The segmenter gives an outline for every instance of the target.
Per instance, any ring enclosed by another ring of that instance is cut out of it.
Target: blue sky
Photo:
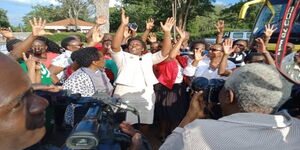
[[[59,4],[55,1],[57,0],[0,0],[0,8],[1,8],[7,11],[7,15],[9,19],[9,21],[12,25],[17,26],[21,23],[22,23],[22,17],[26,14],[31,11],[31,6],[38,4],[47,5],[52,4],[56,5]],[[239,1],[240,0],[216,0],[215,4],[233,4]],[[113,6],[116,2],[116,0],[110,0],[110,6]]]

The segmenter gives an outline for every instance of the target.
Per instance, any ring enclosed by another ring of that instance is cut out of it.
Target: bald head
[[[16,61],[12,59],[8,56],[2,53],[0,53],[0,68],[1,70],[0,77],[2,80],[0,83],[0,106],[4,105],[8,103],[18,95],[22,94],[22,91],[24,91],[28,90],[31,85],[30,81],[28,77],[20,66]]]

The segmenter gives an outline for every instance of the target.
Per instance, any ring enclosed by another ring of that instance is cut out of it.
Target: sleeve
[[[183,139],[183,132],[186,130],[183,128],[177,127],[172,133],[172,134],[168,136],[168,137],[161,147],[160,146],[159,150],[181,150],[185,149],[186,150]]]
[[[164,57],[162,55],[161,51],[159,51],[157,52],[153,54],[152,53],[152,57],[153,65],[158,64],[166,59],[168,56]]]
[[[183,74],[187,76],[192,77],[195,75],[196,69],[197,67],[192,66],[192,64],[190,63],[184,68],[183,73]]]
[[[228,60],[228,64],[226,69],[230,70],[234,70],[236,67],[236,66],[233,62]]]
[[[122,63],[124,59],[124,53],[121,47],[121,50],[118,52],[111,51],[113,50],[111,48],[110,51],[112,58],[115,62],[118,68],[119,69],[122,65]]]
[[[58,56],[53,59],[51,63],[52,65],[64,68],[68,66],[69,66],[69,63],[70,65],[72,61],[71,58],[64,58],[66,57],[62,54]]]
[[[67,79],[63,85],[63,88],[66,90],[71,90],[73,94],[76,93],[80,93],[83,97],[88,96],[93,94],[93,91],[89,90],[90,85],[87,83],[89,83],[89,79],[82,73],[78,72],[75,72]]]

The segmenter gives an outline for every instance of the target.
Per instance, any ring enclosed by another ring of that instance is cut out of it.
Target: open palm
[[[172,16],[171,18],[167,18],[166,22],[165,23],[164,25],[161,21],[160,23],[161,25],[161,29],[162,28],[164,32],[170,32],[176,21]]]
[[[39,18],[38,22],[37,20],[34,16],[34,19],[29,21],[31,25],[32,29],[32,35],[35,36],[40,36],[49,35],[53,34],[49,32],[46,32],[44,29],[46,22],[46,20],[44,20],[41,18]]]

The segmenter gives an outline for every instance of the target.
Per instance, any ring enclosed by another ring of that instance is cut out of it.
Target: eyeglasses
[[[82,48],[84,44],[80,44],[78,45],[69,45],[72,46],[79,48]]]
[[[202,48],[193,48],[193,50],[205,50]]]
[[[251,61],[251,63],[264,63],[264,60],[258,60],[256,61]]]
[[[223,50],[212,48],[210,48],[209,51],[221,51]]]

